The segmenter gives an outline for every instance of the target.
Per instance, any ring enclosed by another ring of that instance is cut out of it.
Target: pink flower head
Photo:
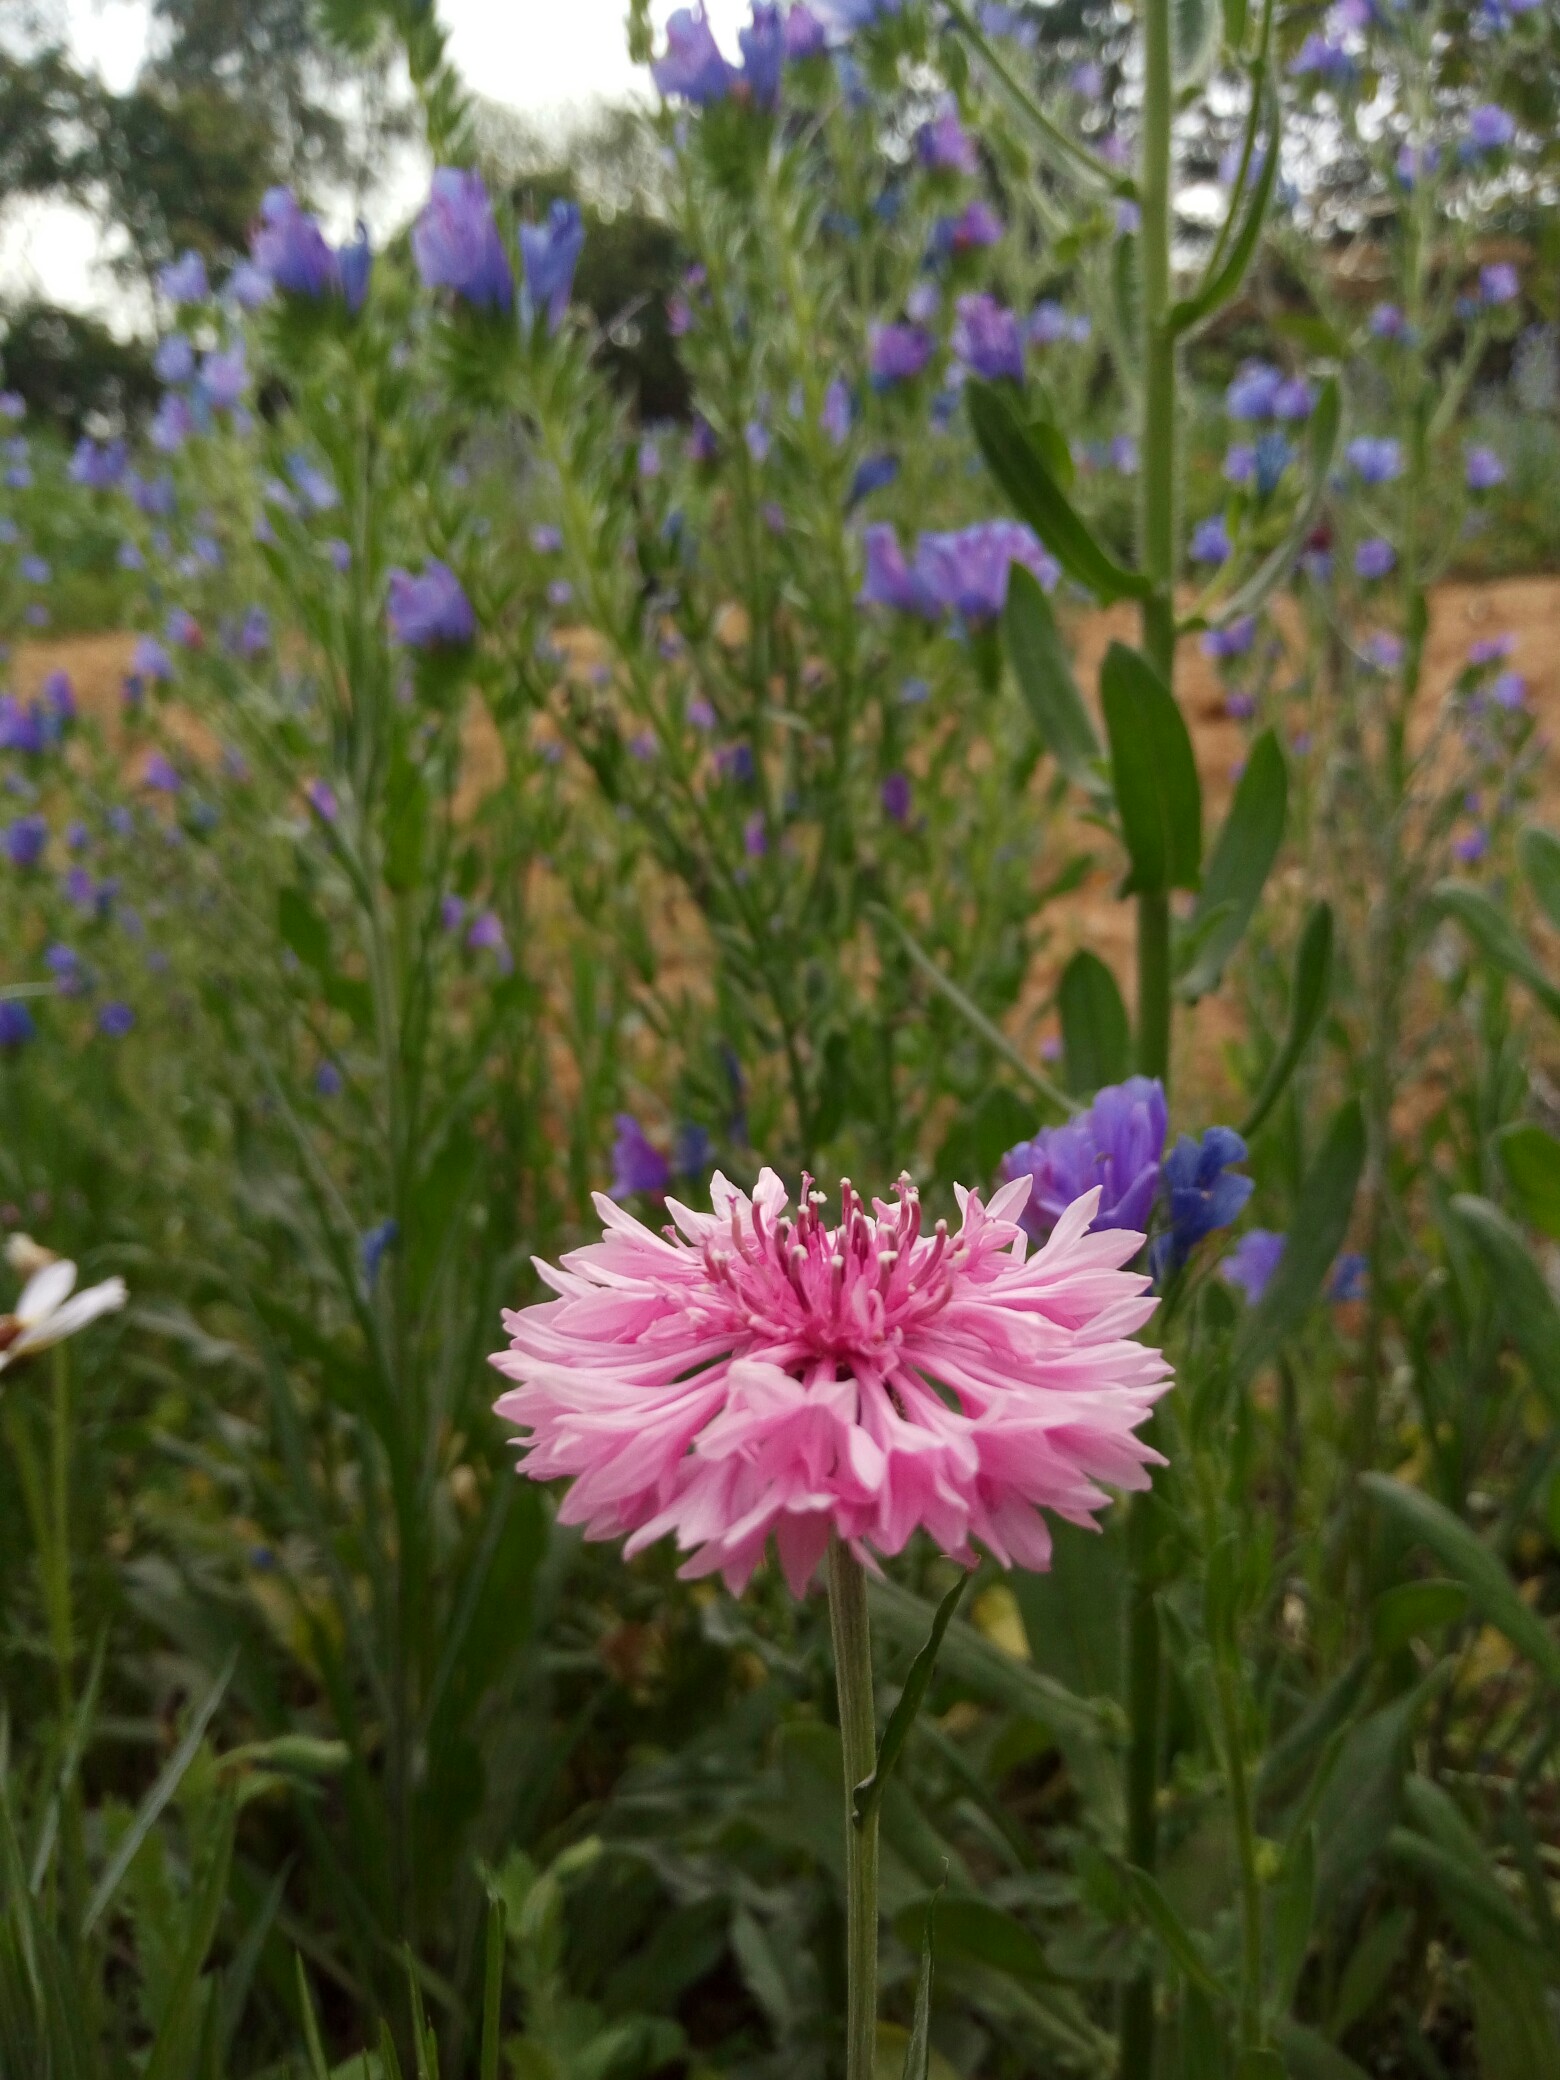
[[[1140,1489],[1158,1455],[1134,1434],[1170,1377],[1161,1352],[1131,1339],[1155,1308],[1144,1277],[1122,1269],[1143,1246],[1132,1230],[1090,1232],[1099,1190],[1077,1199],[1034,1254],[1016,1220],[1030,1189],[1027,1176],[998,1190],[989,1204],[960,1188],[961,1229],[923,1235],[917,1190],[902,1177],[895,1205],[865,1202],[842,1180],[840,1225],[826,1227],[809,1178],[793,1220],[782,1180],[766,1167],[750,1199],[716,1172],[709,1215],[666,1200],[672,1224],[658,1236],[598,1194],[604,1238],[537,1270],[559,1297],[503,1316],[511,1347],[491,1360],[514,1384],[495,1406],[522,1434],[522,1469],[534,1479],[572,1478],[560,1515],[597,1539],[626,1537],[629,1556],[670,1533],[689,1556],[684,1575],[721,1574],[734,1594],[746,1584],[772,1535],[792,1593],[801,1594],[835,1533],[865,1562],[900,1551],[918,1528],[967,1564],[976,1540],[1004,1564],[1047,1567],[1051,1541],[1039,1509],[1085,1524],[1108,1500],[1099,1482]]]

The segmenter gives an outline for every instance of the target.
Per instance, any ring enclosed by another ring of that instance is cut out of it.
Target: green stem
[[[1144,0],[1144,85],[1139,236],[1143,413],[1140,562],[1154,589],[1142,604],[1141,641],[1147,659],[1174,691],[1177,443],[1176,409],[1177,347],[1168,324],[1171,294],[1173,76],[1171,0]],[[1160,1723],[1161,1651],[1156,1601],[1152,1498],[1145,1494],[1133,1500],[1127,1533],[1132,1577],[1128,1646],[1127,1851],[1134,1865],[1151,1874],[1156,1866]],[[1139,895],[1137,942],[1137,1066],[1168,1084],[1171,1048],[1170,910],[1167,892]],[[1151,1967],[1127,1985],[1119,2016],[1119,2080],[1149,2080],[1155,2059],[1155,1985]]]
[[[878,1821],[875,1807],[860,1826],[854,1818],[854,1790],[876,1767],[876,1739],[869,1625],[864,1572],[847,1547],[835,1538],[829,1547],[829,1594],[843,1760],[846,1849],[847,1930],[847,2080],[873,2080],[876,2046]]]

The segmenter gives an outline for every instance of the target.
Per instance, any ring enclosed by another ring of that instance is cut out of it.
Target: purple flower
[[[154,751],[147,756],[142,773],[142,784],[152,790],[172,795],[178,793],[182,786],[181,776],[164,754]]]
[[[317,816],[326,824],[333,824],[337,821],[340,811],[339,799],[331,785],[322,778],[313,778],[307,782],[303,790],[306,801]]]
[[[26,401],[20,393],[14,390],[0,391],[0,419],[14,423],[24,418],[26,411]]]
[[[1031,315],[1028,327],[1028,337],[1034,345],[1042,347],[1064,343],[1087,344],[1092,336],[1092,322],[1086,314],[1070,313],[1056,300],[1042,300]]]
[[[1508,670],[1497,675],[1490,687],[1490,697],[1497,706],[1508,712],[1517,712],[1526,705],[1527,683],[1523,675],[1515,671]]]
[[[1336,1260],[1326,1289],[1326,1296],[1332,1304],[1345,1304],[1363,1299],[1366,1290],[1368,1266],[1367,1258],[1359,1252],[1342,1252]]]
[[[1467,449],[1465,461],[1465,476],[1468,489],[1476,493],[1492,490],[1505,482],[1507,473],[1503,463],[1495,451],[1487,446],[1474,446]]]
[[[241,260],[234,266],[227,280],[226,293],[241,310],[252,312],[262,307],[273,295],[275,286],[270,275],[261,267],[248,260]]]
[[[561,531],[555,526],[544,524],[536,524],[530,531],[530,545],[537,554],[548,555],[555,554],[562,550],[563,542]]]
[[[256,604],[247,609],[234,637],[234,646],[239,656],[250,662],[264,654],[270,649],[271,633],[269,618],[264,609]]]
[[[1349,442],[1345,450],[1346,459],[1364,484],[1379,485],[1393,480],[1402,474],[1403,458],[1401,443],[1395,439],[1361,436]]]
[[[1405,187],[1411,187],[1435,171],[1440,162],[1439,148],[1433,144],[1418,146],[1406,143],[1401,146],[1397,156],[1396,169],[1399,179]]]
[[[956,107],[948,106],[922,128],[917,139],[918,154],[922,165],[929,169],[971,175],[978,170],[978,153],[975,139],[962,125]]]
[[[232,410],[241,400],[249,383],[244,345],[241,339],[228,349],[208,353],[202,361],[199,376],[199,389],[213,410]]]
[[[485,910],[476,915],[466,933],[465,943],[472,951],[487,951],[493,953],[501,973],[506,975],[512,972],[514,965],[501,920],[493,910]]]
[[[41,688],[44,704],[61,723],[68,723],[76,719],[77,710],[72,679],[64,668],[56,668],[47,675]]]
[[[1141,210],[1138,204],[1130,200],[1120,200],[1115,204],[1114,217],[1115,232],[1118,237],[1135,237],[1141,229]]]
[[[476,308],[508,314],[513,305],[514,283],[512,271],[498,232],[487,190],[480,174],[470,169],[438,168],[433,175],[430,196],[412,232],[413,253],[424,286],[447,289]]]
[[[77,997],[86,994],[89,987],[89,978],[80,957],[74,949],[62,942],[55,942],[45,950],[44,963],[54,977],[57,992],[62,996]],[[87,877],[90,901],[90,877]]]
[[[1024,376],[1024,340],[1017,317],[987,293],[959,297],[952,337],[953,351],[957,358],[976,375],[988,381],[1003,379],[1022,384]]]
[[[174,305],[204,301],[209,293],[205,266],[201,256],[192,249],[188,249],[174,262],[163,267],[158,274],[158,286],[164,297]]]
[[[440,908],[440,923],[443,930],[450,932],[458,930],[465,917],[467,907],[463,898],[452,892],[447,892],[441,897]]]
[[[919,375],[929,362],[935,349],[935,343],[930,334],[917,325],[897,324],[874,324],[869,331],[869,377],[874,389],[881,391]]]
[[[1488,833],[1481,826],[1476,826],[1453,842],[1452,850],[1455,857],[1462,865],[1474,865],[1487,854],[1489,847]]]
[[[6,827],[0,837],[9,865],[20,870],[27,870],[37,866],[43,855],[49,839],[49,827],[45,818],[38,814],[29,814],[16,819]]]
[[[1231,553],[1232,545],[1223,517],[1216,514],[1200,522],[1194,530],[1190,547],[1192,561],[1218,566],[1227,561]]]
[[[373,255],[366,225],[359,219],[354,239],[338,248],[335,258],[336,274],[346,308],[355,317],[362,309],[366,301],[372,276]]]
[[[260,220],[250,235],[251,255],[257,267],[284,293],[317,300],[339,287],[336,259],[316,219],[302,210],[289,187],[269,188],[260,204]]]
[[[1250,443],[1237,443],[1231,445],[1226,454],[1223,467],[1223,474],[1227,482],[1243,486],[1254,482],[1256,474],[1256,447]]]
[[[1502,106],[1487,103],[1476,106],[1469,116],[1466,148],[1475,153],[1488,153],[1506,148],[1514,141],[1516,127],[1513,118]]]
[[[1500,306],[1516,301],[1520,294],[1520,280],[1515,266],[1510,263],[1500,262],[1483,266],[1480,271],[1480,299],[1487,306]]]
[[[189,381],[195,371],[195,351],[189,339],[181,332],[172,332],[160,341],[153,358],[153,369],[159,380],[168,385],[179,385]]]
[[[733,70],[716,45],[703,6],[674,11],[667,24],[667,48],[665,54],[651,64],[651,73],[658,91],[666,98],[679,98],[700,107],[722,100],[732,88]]]
[[[770,848],[766,819],[762,810],[753,810],[745,820],[743,830],[743,845],[745,856],[754,859],[764,857]]]
[[[132,1007],[121,1000],[112,1000],[103,1005],[98,1015],[97,1024],[99,1032],[108,1038],[117,1040],[126,1037],[136,1024],[136,1016]]]
[[[1292,76],[1313,77],[1331,85],[1341,85],[1352,77],[1354,69],[1353,61],[1345,48],[1323,33],[1313,31],[1305,37],[1300,49],[1288,68]]]
[[[165,634],[168,641],[176,647],[193,651],[203,648],[204,638],[199,624],[193,615],[185,608],[177,606],[170,609],[165,626]]]
[[[917,544],[916,569],[945,607],[973,625],[995,619],[1005,605],[1010,567],[1016,561],[1026,566],[1048,592],[1055,587],[1061,570],[1028,527],[1008,519],[977,524],[951,533],[922,534]]]
[[[908,567],[894,526],[880,522],[864,529],[862,540],[865,559],[864,583],[858,597],[859,604],[884,606],[928,620],[940,619],[944,606],[922,576]]]
[[[1290,377],[1280,382],[1274,394],[1272,408],[1274,417],[1287,423],[1307,418],[1314,408],[1315,396],[1310,384],[1304,378]]]
[[[1256,1305],[1261,1299],[1284,1254],[1285,1236],[1274,1231],[1255,1228],[1243,1234],[1219,1267],[1221,1278],[1244,1293],[1248,1305]]]
[[[751,419],[744,426],[744,443],[753,462],[760,466],[768,460],[772,445],[770,433],[759,419]]]
[[[1259,421],[1274,417],[1275,398],[1284,379],[1279,369],[1261,361],[1249,360],[1242,365],[1226,391],[1225,406],[1229,417],[1240,420]]]
[[[1503,661],[1513,655],[1516,645],[1515,635],[1508,632],[1498,636],[1476,640],[1469,648],[1468,659],[1470,666],[1481,668]]]
[[[317,1095],[323,1099],[329,1100],[339,1096],[344,1086],[344,1080],[338,1067],[327,1059],[320,1062],[314,1075],[314,1087]]]
[[[21,559],[18,565],[18,573],[24,582],[34,585],[46,585],[52,580],[52,567],[45,558],[35,554],[29,554]]]
[[[1234,1172],[1231,1166],[1245,1160],[1247,1149],[1242,1137],[1229,1127],[1215,1126],[1206,1130],[1200,1142],[1183,1135],[1164,1160],[1163,1172],[1169,1211],[1169,1232],[1158,1239],[1156,1270],[1180,1264],[1197,1244],[1209,1234],[1233,1224],[1255,1188],[1250,1178]]]
[[[1092,1226],[1096,1229],[1145,1229],[1159,1188],[1161,1159],[1168,1123],[1164,1091],[1158,1080],[1135,1076],[1122,1084],[1101,1089],[1088,1111],[1064,1125],[1041,1130],[1031,1141],[1016,1146],[1003,1159],[1000,1172],[1006,1182],[1028,1174],[1032,1181],[1030,1198],[1020,1218],[1027,1233],[1037,1242],[1044,1240],[1068,1206],[1097,1185],[1102,1194]]]
[[[1400,637],[1388,631],[1375,631],[1365,638],[1361,645],[1361,655],[1365,662],[1375,669],[1386,672],[1397,670],[1402,662],[1406,647]]]
[[[1204,655],[1218,661],[1225,661],[1244,655],[1251,647],[1256,631],[1256,620],[1254,615],[1246,615],[1221,628],[1211,628],[1201,638],[1201,648]]]
[[[941,219],[934,234],[934,244],[937,250],[957,255],[994,246],[999,243],[1004,233],[1002,220],[986,200],[977,198],[971,201],[957,217]]]
[[[908,823],[911,811],[912,795],[910,780],[903,772],[895,772],[885,777],[881,789],[881,800],[885,814],[895,823],[903,826]]]
[[[615,1117],[616,1137],[612,1151],[613,1173],[607,1194],[616,1201],[641,1193],[656,1197],[664,1196],[672,1180],[671,1167],[666,1157],[651,1144],[636,1118],[625,1113]]]
[[[785,36],[777,0],[754,0],[751,24],[738,32],[738,42],[744,58],[741,85],[756,108],[772,111],[779,102],[785,51]]]
[[[457,577],[441,560],[429,558],[419,576],[400,568],[390,571],[388,613],[392,629],[399,642],[422,650],[467,645],[475,639],[476,627],[475,613]]]
[[[0,1051],[15,1052],[36,1037],[36,1025],[26,1004],[20,1000],[0,998]]]
[[[1369,328],[1373,337],[1383,340],[1397,341],[1405,337],[1408,330],[1407,321],[1402,310],[1395,304],[1384,302],[1376,305],[1369,316]]]
[[[399,1237],[398,1223],[393,1218],[386,1218],[365,1231],[360,1240],[360,1265],[364,1289],[370,1296],[374,1293],[384,1257],[397,1244]]]
[[[824,54],[827,48],[827,36],[824,26],[804,0],[795,0],[787,15],[785,23],[785,55],[790,62],[799,62]]]
[[[1293,451],[1284,435],[1275,429],[1267,429],[1258,437],[1253,453],[1253,476],[1256,493],[1261,500],[1270,497],[1280,482],[1293,456]]]
[[[1386,578],[1396,566],[1396,553],[1391,543],[1384,538],[1371,536],[1357,546],[1354,557],[1354,568],[1357,576],[1366,581],[1374,581]]]
[[[575,203],[559,199],[551,204],[546,218],[541,225],[522,224],[519,234],[523,273],[524,307],[534,322],[535,314],[545,311],[549,333],[557,333],[568,308],[575,273],[584,243],[584,229],[580,211]]]
[[[106,492],[115,488],[123,478],[127,464],[127,447],[123,439],[101,444],[85,436],[77,445],[70,467],[70,476],[72,481],[92,491]]]
[[[194,431],[195,421],[189,402],[181,391],[169,391],[164,394],[148,431],[149,442],[159,453],[172,454],[177,452]]]
[[[0,749],[35,756],[42,754],[48,746],[49,734],[43,715],[36,702],[25,707],[13,695],[0,695]]]
[[[154,479],[146,479],[133,472],[127,480],[127,487],[138,510],[148,518],[166,519],[172,517],[177,505],[177,494],[171,478],[166,472]]]
[[[850,389],[840,378],[836,377],[828,384],[820,417],[820,426],[833,446],[840,447],[848,437],[852,420],[852,407]]]
[[[897,457],[889,452],[864,458],[855,471],[846,499],[846,508],[850,510],[877,491],[885,488],[895,480],[899,473],[900,465]]]

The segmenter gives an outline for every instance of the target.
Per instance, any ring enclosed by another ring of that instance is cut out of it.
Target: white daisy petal
[[[12,1347],[12,1355],[17,1356],[51,1346],[67,1338],[104,1314],[122,1308],[128,1298],[123,1278],[115,1277],[76,1294],[41,1322],[28,1328]]]
[[[15,1309],[15,1317],[28,1329],[40,1324],[55,1312],[71,1293],[76,1281],[77,1267],[71,1260],[61,1259],[45,1265],[34,1273],[25,1286]]]

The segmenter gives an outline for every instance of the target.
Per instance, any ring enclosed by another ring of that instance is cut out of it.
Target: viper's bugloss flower
[[[723,99],[730,91],[735,71],[719,51],[702,4],[676,10],[667,22],[667,47],[663,56],[650,64],[651,75],[659,92],[666,98],[678,98],[702,107]]]
[[[882,783],[880,797],[885,814],[894,822],[902,826],[909,822],[912,803],[912,790],[908,776],[900,771],[888,775]]]
[[[1225,393],[1225,408],[1231,419],[1260,421],[1274,416],[1274,402],[1284,378],[1280,369],[1259,360],[1249,360],[1241,365]]]
[[[1065,343],[1087,344],[1092,335],[1092,322],[1086,314],[1070,313],[1056,300],[1043,300],[1036,305],[1028,326],[1028,337],[1034,345],[1041,347]]]
[[[177,453],[195,430],[195,420],[187,397],[181,391],[169,391],[164,394],[148,430],[149,443],[161,454]]]
[[[1496,307],[1516,301],[1520,294],[1520,279],[1516,268],[1512,263],[1498,262],[1483,266],[1480,270],[1479,281],[1480,300],[1485,306]]]
[[[934,232],[933,243],[935,250],[956,255],[992,247],[1001,242],[1005,227],[993,207],[978,197],[956,216],[940,220]]]
[[[881,391],[919,375],[929,363],[935,350],[935,342],[930,334],[920,326],[909,324],[873,324],[869,331],[868,372],[873,389]]]
[[[131,672],[139,680],[163,683],[173,678],[173,665],[167,652],[157,640],[149,635],[143,635],[137,639],[132,655]]]
[[[26,416],[26,402],[22,394],[14,390],[8,389],[0,392],[0,420],[16,423]]]
[[[1355,550],[1354,567],[1357,576],[1366,581],[1378,581],[1388,576],[1396,566],[1396,552],[1391,543],[1382,537],[1371,537],[1361,542]]]
[[[282,293],[317,300],[339,288],[336,257],[315,218],[301,208],[290,188],[275,185],[262,197],[258,222],[251,233],[250,248],[254,263]]]
[[[514,280],[482,176],[473,169],[439,168],[434,172],[429,198],[412,231],[412,252],[425,287],[447,289],[475,308],[507,314],[513,308]]]
[[[1348,442],[1345,451],[1345,458],[1361,481],[1368,485],[1380,485],[1394,480],[1402,474],[1404,463],[1401,443],[1397,439],[1362,436]]]
[[[160,752],[154,751],[148,754],[142,769],[142,784],[149,789],[171,795],[179,792],[183,784],[180,774],[165,755]]]
[[[241,309],[249,313],[259,309],[275,294],[275,285],[267,272],[251,260],[240,260],[233,268],[227,280],[225,294]]]
[[[360,1240],[360,1264],[364,1288],[371,1296],[374,1292],[384,1257],[399,1239],[399,1224],[393,1219],[387,1218],[365,1231]]]
[[[50,835],[48,822],[44,816],[34,813],[14,819],[0,834],[0,844],[10,865],[14,868],[25,871],[36,867],[42,860]]]
[[[827,33],[823,23],[804,0],[795,0],[785,18],[785,55],[789,62],[800,62],[825,54],[827,47]]]
[[[1497,675],[1489,688],[1490,698],[1495,705],[1509,712],[1518,712],[1526,705],[1527,693],[1527,681],[1521,673],[1508,670]]]
[[[1285,1250],[1285,1237],[1276,1231],[1254,1228],[1242,1235],[1220,1264],[1219,1276],[1242,1292],[1248,1304],[1254,1306],[1261,1299],[1281,1261]]]
[[[420,575],[398,568],[389,573],[388,617],[395,637],[408,647],[426,650],[470,644],[476,636],[476,622],[473,608],[458,578],[440,559],[428,559]]]
[[[513,971],[514,963],[502,922],[497,913],[489,909],[478,913],[473,919],[466,933],[465,944],[471,951],[483,951],[492,953],[501,974],[507,975]]]
[[[1135,1076],[1123,1084],[1101,1088],[1089,1109],[1061,1126],[1043,1129],[1031,1140],[1012,1148],[1002,1160],[1002,1177],[1009,1182],[1026,1178],[1032,1187],[1026,1201],[1015,1202],[1018,1219],[1033,1240],[1042,1240],[1084,1193],[1099,1188],[1100,1196],[1092,1221],[1096,1228],[1145,1229],[1159,1189],[1160,1167],[1169,1118],[1163,1088],[1158,1080]]]
[[[26,1004],[20,1000],[0,998],[0,1051],[13,1053],[36,1037],[36,1024]]]
[[[1372,309],[1369,320],[1369,329],[1373,337],[1386,341],[1397,341],[1406,337],[1409,329],[1405,315],[1399,306],[1388,302],[1381,302]]]
[[[1202,637],[1200,646],[1204,655],[1216,661],[1227,661],[1243,655],[1250,649],[1255,637],[1257,623],[1254,614],[1239,617],[1224,627],[1209,628]]]
[[[558,1513],[594,1539],[626,1538],[629,1555],[669,1534],[688,1555],[684,1575],[719,1573],[737,1594],[773,1539],[792,1593],[801,1594],[834,1535],[863,1557],[901,1552],[917,1529],[969,1565],[978,1541],[1002,1563],[1044,1568],[1051,1551],[1042,1509],[1088,1523],[1107,1500],[1099,1483],[1141,1488],[1155,1455],[1135,1434],[1169,1379],[1167,1361],[1131,1335],[1153,1312],[1143,1278],[1120,1269],[1142,1243],[1131,1231],[1088,1232],[1095,1194],[1068,1209],[1048,1245],[1032,1257],[1013,1217],[1028,1185],[1000,1189],[989,1205],[960,1187],[961,1228],[922,1236],[919,1197],[907,1178],[896,1186],[897,1205],[864,1202],[843,1182],[839,1224],[827,1228],[809,1179],[793,1221],[782,1181],[766,1167],[750,1199],[716,1172],[708,1215],[668,1200],[672,1227],[660,1238],[602,1195],[596,1202],[606,1235],[541,1272],[559,1298],[504,1315],[511,1344],[492,1361],[512,1383],[496,1410],[521,1433],[523,1473],[574,1482]]]
[[[1222,515],[1213,515],[1198,523],[1193,532],[1189,551],[1192,561],[1217,566],[1227,561],[1233,547]]]
[[[1306,36],[1288,69],[1292,76],[1313,78],[1331,86],[1342,86],[1352,79],[1355,69],[1354,62],[1347,49],[1324,33],[1313,31]]]
[[[1156,1273],[1183,1263],[1198,1243],[1216,1231],[1234,1224],[1254,1189],[1252,1180],[1231,1167],[1245,1160],[1247,1151],[1243,1137],[1227,1126],[1209,1127],[1198,1141],[1182,1135],[1163,1161],[1163,1178],[1169,1227],[1156,1239],[1154,1255]]]
[[[127,444],[121,439],[101,443],[84,436],[75,449],[70,467],[71,480],[87,489],[98,492],[106,492],[117,487],[125,473],[128,457]]]
[[[1465,460],[1465,480],[1469,491],[1485,492],[1496,488],[1506,481],[1507,472],[1501,459],[1493,449],[1487,446],[1476,445],[1467,450]]]
[[[136,1024],[136,1015],[132,1006],[122,1000],[112,1000],[102,1005],[97,1018],[98,1029],[106,1038],[119,1039],[126,1038]]]
[[[975,138],[962,124],[956,106],[948,105],[922,127],[917,138],[917,152],[921,164],[928,169],[972,176],[978,169],[978,150]]]
[[[553,201],[541,225],[522,224],[519,235],[526,306],[531,314],[545,312],[549,333],[556,333],[566,313],[585,236],[581,212],[575,203],[561,199]]]
[[[785,35],[777,0],[753,0],[751,23],[738,31],[738,41],[744,60],[739,87],[746,92],[755,107],[771,112],[779,103],[785,57]]]
[[[1466,148],[1473,153],[1488,153],[1506,148],[1515,140],[1516,128],[1514,120],[1507,110],[1497,104],[1487,103],[1475,107],[1469,116],[1466,143]]]
[[[333,824],[338,820],[340,812],[339,798],[330,783],[322,778],[313,778],[307,782],[303,790],[305,799],[315,814],[326,824]]]
[[[345,1083],[341,1072],[335,1063],[327,1059],[318,1064],[313,1081],[316,1094],[322,1099],[331,1100],[340,1095]]]
[[[361,311],[366,301],[372,277],[373,254],[366,225],[359,219],[354,238],[340,247],[336,254],[336,273],[343,300],[349,313],[355,316]]]
[[[206,268],[201,256],[192,249],[187,249],[180,257],[160,270],[157,279],[160,292],[170,303],[177,305],[204,301],[209,294]]]
[[[1389,631],[1374,631],[1361,642],[1360,653],[1365,662],[1376,670],[1388,672],[1397,670],[1403,661],[1405,646],[1402,639]]]
[[[46,559],[36,554],[29,554],[20,559],[17,568],[18,574],[25,583],[39,586],[48,584],[52,578],[52,567]]]
[[[900,468],[898,458],[891,453],[882,453],[864,458],[855,471],[846,498],[847,510],[851,510],[874,493],[885,488],[897,478]]]
[[[976,375],[986,380],[1004,379],[1021,384],[1024,376],[1024,338],[1016,315],[987,293],[959,297],[956,305],[951,347],[957,359]]]
[[[641,1124],[632,1114],[621,1113],[615,1116],[616,1133],[612,1151],[612,1178],[607,1195],[617,1202],[639,1193],[662,1198],[671,1183],[672,1173],[668,1158],[650,1142]]]
[[[63,725],[76,720],[77,710],[73,681],[68,671],[62,668],[54,668],[45,677],[41,690],[43,701],[50,713]]]
[[[179,331],[167,335],[159,342],[153,358],[153,371],[163,384],[176,385],[187,383],[195,372],[195,351],[189,339]]]
[[[186,608],[176,606],[169,610],[165,626],[165,638],[176,647],[193,651],[201,649],[204,643],[203,633],[197,620]]]
[[[12,694],[0,695],[0,749],[28,756],[39,756],[50,746],[51,734],[48,722],[39,704],[35,702],[25,705]]]
[[[866,573],[858,604],[887,606],[931,621],[954,611],[967,622],[978,624],[994,619],[1005,606],[1009,572],[1014,561],[1024,564],[1048,591],[1057,583],[1059,568],[1029,528],[1015,521],[998,520],[951,532],[923,534],[919,537],[913,566],[907,566],[895,529],[883,523],[863,531]]]

